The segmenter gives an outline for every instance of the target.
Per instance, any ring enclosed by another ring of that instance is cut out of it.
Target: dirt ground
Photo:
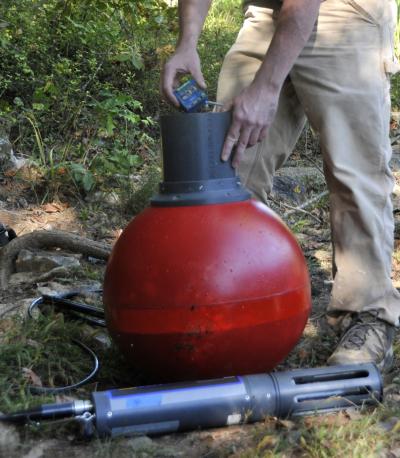
[[[3,437],[7,436],[9,443],[18,443],[18,447],[12,447],[0,457],[48,458],[92,456],[97,457],[113,456],[118,457],[132,456],[145,457],[201,457],[206,458],[252,456],[271,456],[276,445],[276,433],[284,436],[290,451],[286,456],[307,456],[306,449],[301,446],[302,429],[305,423],[300,426],[290,421],[282,421],[267,418],[264,423],[153,438],[141,437],[108,441],[95,440],[89,443],[83,441],[71,430],[66,437],[59,435],[55,426],[43,433],[21,434],[21,430],[0,425],[0,446]],[[330,268],[331,252],[327,205],[318,202],[306,208],[305,212],[297,211],[287,216],[292,207],[296,207],[297,203],[277,199],[270,203],[292,227],[302,247],[309,266],[312,287],[313,309],[302,339],[279,369],[323,366],[338,339],[327,323],[325,313],[332,283]],[[130,218],[115,205],[88,204],[84,202],[58,201],[42,204],[34,201],[26,184],[18,183],[11,176],[0,180],[0,221],[12,227],[20,235],[37,230],[61,229],[113,244]],[[27,284],[0,292],[0,323],[4,324],[9,317],[17,313],[23,313],[32,299],[38,296],[37,285]],[[386,381],[388,398],[399,401],[400,387],[392,382],[400,375],[400,369],[397,362]],[[400,234],[397,234],[393,282],[400,288]],[[325,190],[319,178],[307,184],[313,192],[304,196],[305,200]],[[353,414],[339,414],[326,422],[339,421],[340,425],[350,422]],[[396,149],[393,163],[396,177],[400,179],[400,150]],[[394,193],[396,219],[400,208],[400,194]],[[105,266],[99,266],[100,275]],[[288,163],[288,169],[296,163]]]

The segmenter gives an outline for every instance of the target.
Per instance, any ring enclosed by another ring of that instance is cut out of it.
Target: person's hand
[[[235,149],[232,164],[236,169],[243,157],[247,147],[255,145],[266,137],[268,129],[272,123],[277,109],[279,96],[279,91],[269,89],[254,82],[244,90],[230,103],[224,106],[224,110],[232,109],[232,122],[224,143],[221,159],[226,162],[231,156],[233,150]]]
[[[201,70],[200,60],[196,48],[177,48],[175,54],[165,63],[162,74],[161,85],[162,93],[166,99],[179,108],[180,105],[173,92],[179,85],[179,79],[181,75],[191,74],[197,83],[202,89],[206,89],[206,85]]]

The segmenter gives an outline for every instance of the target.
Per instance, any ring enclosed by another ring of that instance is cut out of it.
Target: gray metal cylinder
[[[139,433],[153,435],[259,421],[268,416],[285,417],[338,410],[350,407],[376,403],[382,400],[382,381],[379,371],[373,363],[356,365],[309,369],[304,369],[268,374],[261,374],[204,381],[152,386],[92,393],[92,399],[95,410],[96,428],[100,436],[113,436],[135,434]]]

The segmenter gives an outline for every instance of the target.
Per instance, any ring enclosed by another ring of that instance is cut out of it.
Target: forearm
[[[284,2],[277,21],[277,27],[272,41],[261,66],[255,77],[254,82],[256,85],[267,90],[275,90],[279,91],[283,83],[309,38],[312,32],[315,23],[317,19],[321,0],[284,0]]]
[[[213,0],[179,0],[179,15],[180,31],[177,44],[177,48],[187,47],[196,48],[198,40],[202,30],[206,16]]]

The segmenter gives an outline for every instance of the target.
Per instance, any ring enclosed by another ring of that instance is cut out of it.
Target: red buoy
[[[133,219],[121,235],[114,248],[107,267],[104,286],[104,298],[108,328],[112,337],[123,353],[148,376],[159,381],[188,380],[269,371],[284,359],[299,339],[306,323],[311,304],[309,277],[304,257],[293,235],[278,217],[264,205],[249,198],[242,188],[232,187],[232,177],[219,180],[223,182],[205,204],[203,195],[193,188],[193,180],[189,180],[192,191],[183,192],[180,182],[180,194],[173,193],[168,189],[156,198],[152,206]],[[221,200],[221,190],[230,179],[231,189],[222,191],[225,198]],[[195,115],[180,115],[185,118],[195,116],[218,116],[210,113]],[[167,188],[171,181],[166,179],[159,189]],[[215,153],[219,157],[221,137]]]

